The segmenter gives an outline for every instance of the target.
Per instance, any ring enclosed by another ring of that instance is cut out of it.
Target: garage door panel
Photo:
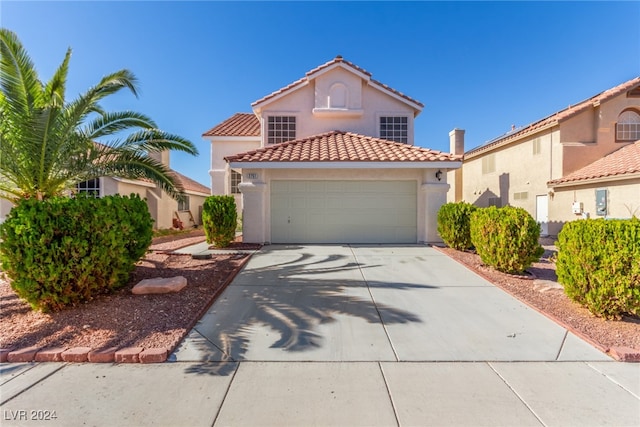
[[[415,243],[417,239],[417,181],[271,181],[271,242],[276,243]]]

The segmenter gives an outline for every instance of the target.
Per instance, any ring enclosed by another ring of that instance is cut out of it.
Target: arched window
[[[348,93],[347,89],[345,85],[341,83],[336,83],[331,86],[329,93],[329,108],[347,108],[347,101]]]
[[[616,141],[633,141],[640,140],[640,114],[632,110],[626,110],[619,115],[616,127]]]

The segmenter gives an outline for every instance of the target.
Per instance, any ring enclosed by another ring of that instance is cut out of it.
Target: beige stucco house
[[[511,205],[525,208],[542,226],[543,234],[556,235],[567,221],[588,217],[628,218],[640,212],[640,161],[636,159],[637,142],[640,138],[640,76],[521,128],[513,129],[508,133],[474,149],[464,152],[464,131],[456,130],[451,133],[451,151],[458,154],[464,154],[463,167],[458,171],[448,173],[454,189],[449,195],[449,201],[464,200],[482,207]]]
[[[76,191],[94,194],[100,197],[117,194],[128,195],[134,193],[145,199],[154,222],[154,229],[167,229],[179,226],[185,228],[197,226],[202,224],[201,215],[204,199],[210,195],[210,189],[203,185],[175,171],[172,171],[173,177],[183,186],[186,197],[179,202],[172,198],[153,183],[149,181],[107,177],[101,177],[77,184]],[[0,223],[6,218],[12,206],[7,200],[0,199]],[[169,167],[169,152],[164,152],[155,157]]]
[[[243,212],[243,240],[256,243],[411,243],[440,241],[436,228],[437,211],[445,201],[449,186],[446,181],[447,171],[461,166],[460,156],[414,146],[414,119],[422,112],[423,104],[374,79],[369,72],[338,56],[332,60],[306,73],[304,77],[254,102],[252,113],[238,113],[202,134],[211,144],[211,182],[213,194],[235,194]]]

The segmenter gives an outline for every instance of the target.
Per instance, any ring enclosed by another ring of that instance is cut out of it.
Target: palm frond
[[[155,123],[149,117],[143,114],[130,111],[125,111],[121,112],[106,112],[94,118],[91,122],[84,126],[82,131],[88,138],[95,139],[123,131],[128,129],[149,128],[155,128]]]
[[[44,94],[47,104],[57,107],[63,107],[65,100],[66,83],[72,50],[69,48],[66,53],[65,57],[63,61],[56,71],[54,75],[45,87]]]
[[[198,155],[198,151],[195,145],[189,140],[178,135],[169,133],[158,129],[144,129],[131,134],[123,141],[122,145],[147,152],[159,152],[167,150],[172,150],[185,152],[194,155]]]

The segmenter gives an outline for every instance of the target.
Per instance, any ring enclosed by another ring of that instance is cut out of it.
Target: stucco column
[[[266,230],[266,206],[265,206],[267,191],[267,184],[263,182],[243,182],[238,185],[239,190],[242,194],[243,202],[243,241],[249,243],[257,243],[262,244],[266,242],[265,236]]]
[[[419,236],[419,240],[426,243],[442,243],[442,239],[437,232],[437,215],[441,206],[447,202],[447,193],[450,187],[450,185],[446,183],[434,182],[430,182],[421,184],[422,200],[424,201],[425,225],[425,232],[423,236]]]

